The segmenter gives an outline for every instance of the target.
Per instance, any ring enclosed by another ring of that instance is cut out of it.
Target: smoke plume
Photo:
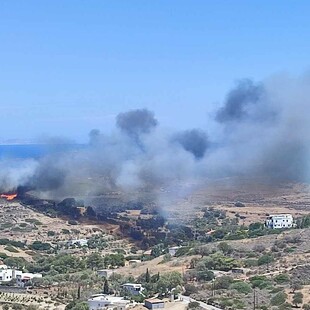
[[[187,130],[180,133],[176,134],[175,139],[176,142],[180,143],[185,150],[193,154],[194,155],[196,159],[202,159],[208,147],[209,143],[207,134],[203,131],[198,129],[193,129],[191,130]]]
[[[136,138],[143,134],[149,133],[153,128],[157,126],[158,122],[155,118],[154,113],[145,109],[137,109],[139,110],[134,110],[123,113],[120,113],[117,117],[117,125],[122,131],[130,136]]]
[[[308,108],[310,104],[310,77],[306,75],[299,78],[276,76],[257,83],[248,79],[240,81],[228,94],[225,100],[215,112],[212,126],[217,129],[217,134],[212,137],[207,136],[208,128],[172,132],[160,127],[153,112],[143,109],[120,113],[116,118],[116,128],[112,134],[106,134],[97,129],[92,130],[89,135],[89,143],[85,145],[60,148],[39,159],[18,160],[14,159],[2,159],[0,163],[0,185],[3,190],[12,190],[20,186],[32,186],[42,196],[57,198],[82,196],[91,197],[113,191],[126,193],[161,192],[179,184],[204,183],[206,179],[237,175],[252,176],[262,176],[269,179],[280,180],[309,181],[310,157],[310,126]]]
[[[229,92],[225,103],[223,107],[217,112],[216,116],[216,120],[221,123],[232,122],[238,122],[243,120],[249,118],[255,119],[260,118],[260,108],[257,109],[258,115],[251,113],[253,109],[256,109],[255,105],[259,104],[263,98],[265,90],[262,84],[255,84],[251,79],[245,79],[238,82],[237,86]]]

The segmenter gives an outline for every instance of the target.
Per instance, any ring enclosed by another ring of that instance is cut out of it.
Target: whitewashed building
[[[67,243],[68,246],[78,246],[83,247],[88,245],[88,240],[86,239],[72,239],[74,240],[69,240]]]
[[[292,228],[294,225],[293,218],[291,214],[280,214],[276,215],[270,215],[267,219],[265,223],[266,227],[269,228],[273,229],[288,228]]]
[[[0,268],[0,283],[3,282],[8,282],[14,280],[16,280],[16,284],[21,287],[24,287],[25,284],[30,281],[34,278],[42,278],[42,274],[36,273],[24,273],[20,270],[12,269],[5,265],[1,265]]]
[[[144,304],[146,308],[151,309],[160,309],[165,308],[165,302],[162,300],[156,298],[152,298],[150,299],[145,299],[145,304]]]
[[[7,269],[1,269],[0,272],[0,282],[8,282],[12,280],[17,278],[17,276],[21,276],[22,275],[22,271],[13,269],[5,268]]]
[[[126,283],[122,285],[122,288],[126,290],[129,294],[134,295],[138,295],[143,293],[141,292],[145,289],[142,287],[142,284],[128,283]]]
[[[175,247],[169,247],[169,249],[168,250],[170,255],[174,257],[175,256],[177,251],[178,251],[178,249],[182,248],[178,246],[173,246]]]
[[[90,310],[112,309],[123,310],[127,307],[125,306],[130,302],[126,300],[125,300],[121,297],[108,296],[103,294],[95,294],[97,295],[92,295],[88,300],[88,305]]]
[[[22,273],[17,275],[16,276],[16,282],[18,286],[23,287],[24,287],[26,283],[30,282],[32,279],[37,278],[42,278],[42,274],[38,273]]]

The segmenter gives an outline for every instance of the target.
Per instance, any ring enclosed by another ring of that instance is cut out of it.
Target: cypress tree
[[[109,294],[109,286],[108,281],[109,280],[105,279],[103,290],[104,295],[105,294]]]
[[[147,268],[145,276],[145,282],[148,283],[150,282],[150,274],[148,268]]]

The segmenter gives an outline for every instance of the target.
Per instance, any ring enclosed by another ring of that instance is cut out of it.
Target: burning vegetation
[[[1,194],[0,196],[1,198],[5,198],[6,200],[10,201],[14,200],[17,196],[17,193],[13,193],[15,194]]]

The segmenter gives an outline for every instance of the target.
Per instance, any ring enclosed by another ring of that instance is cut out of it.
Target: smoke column
[[[200,159],[204,156],[209,144],[208,138],[207,134],[203,131],[198,129],[191,129],[193,130],[188,130],[178,133],[175,137],[175,141],[179,143],[185,150],[193,154],[194,155],[196,159]]]
[[[89,144],[77,149],[67,149],[52,153],[38,160],[34,159],[25,160],[3,159],[0,164],[0,183],[3,190],[11,190],[21,185],[32,186],[41,195],[52,198],[99,195],[110,191],[137,192],[160,190],[176,184],[195,182],[203,184],[207,179],[228,176],[262,176],[269,179],[278,180],[309,181],[310,156],[310,125],[308,109],[310,105],[310,76],[306,75],[296,78],[281,75],[272,77],[258,83],[247,79],[239,81],[228,93],[225,101],[217,108],[211,121],[217,129],[216,139],[207,135],[207,128],[170,132],[159,126],[153,112],[145,109],[141,109],[120,113],[116,118],[116,127],[114,132],[108,135],[95,128],[89,133]]]

